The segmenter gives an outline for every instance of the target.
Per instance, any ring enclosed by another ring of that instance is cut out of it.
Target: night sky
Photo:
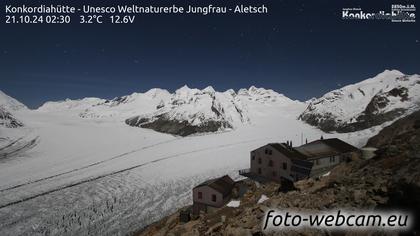
[[[46,101],[90,97],[112,98],[157,87],[172,91],[186,84],[191,87],[203,88],[209,85],[221,91],[231,88],[237,89],[253,85],[273,89],[293,99],[305,100],[315,96],[320,96],[330,90],[371,77],[387,69],[397,69],[407,74],[420,73],[420,19],[415,23],[394,23],[376,20],[364,21],[346,21],[341,19],[341,8],[346,7],[360,7],[366,11],[389,10],[392,3],[415,3],[415,1],[336,1],[293,0],[251,1],[214,1],[199,0],[187,2],[196,5],[221,4],[231,6],[238,4],[265,4],[269,9],[269,15],[137,15],[135,25],[83,25],[76,23],[68,25],[4,25],[4,4],[1,9],[0,60],[0,89],[32,108],[37,107]],[[180,4],[185,5],[187,1],[101,1],[103,5],[114,5],[126,3],[164,5]],[[42,4],[59,4],[65,1],[37,1]],[[81,5],[99,1],[67,1]],[[25,1],[33,6],[36,1]]]

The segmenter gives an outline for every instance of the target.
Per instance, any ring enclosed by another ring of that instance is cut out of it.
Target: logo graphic
[[[387,20],[392,22],[401,23],[412,23],[416,22],[416,8],[414,4],[402,5],[404,4],[392,4],[390,11],[381,10],[376,12],[370,12],[372,11],[367,12],[360,8],[342,8],[342,19],[345,20]]]

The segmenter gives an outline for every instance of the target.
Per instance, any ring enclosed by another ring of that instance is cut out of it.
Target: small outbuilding
[[[234,187],[235,183],[228,175],[226,175],[219,178],[212,179],[204,182],[200,184],[193,188],[193,214],[197,215],[202,211],[207,212],[213,208],[219,208],[225,205],[231,199],[232,191]]]

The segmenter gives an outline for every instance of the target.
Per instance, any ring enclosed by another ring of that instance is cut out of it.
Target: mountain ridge
[[[386,70],[373,77],[354,84],[348,85],[338,89],[328,92],[321,97],[310,101],[308,107],[299,117],[301,120],[326,132],[336,131],[341,133],[352,132],[365,129],[391,121],[408,114],[420,107],[420,76],[416,74],[411,75],[407,75],[395,70]]]
[[[252,123],[252,111],[248,107],[262,106],[266,107],[302,105],[307,106],[297,118],[326,132],[339,132],[344,133],[367,129],[409,114],[415,109],[420,107],[420,76],[416,74],[412,75],[407,75],[397,70],[386,70],[371,78],[333,90],[318,98],[313,98],[303,102],[291,99],[286,96],[271,89],[259,88],[252,86],[236,90],[231,89],[221,92],[215,90],[211,85],[202,89],[192,88],[185,85],[172,92],[164,89],[154,88],[142,93],[135,92],[131,94],[110,99],[89,97],[75,100],[69,99],[47,102],[34,111],[41,112],[63,112],[87,119],[113,119],[131,126],[153,129],[160,132],[184,136],[196,133],[214,132],[232,129]],[[13,111],[28,110],[26,106],[16,100],[1,92],[0,97],[0,105],[13,116]]]

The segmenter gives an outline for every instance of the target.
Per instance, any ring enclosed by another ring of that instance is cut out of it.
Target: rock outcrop
[[[4,93],[0,90],[0,127],[13,128],[23,127],[23,123],[15,117],[16,112],[29,109],[26,106],[15,99],[11,97]]]
[[[9,112],[5,109],[1,107],[0,108],[0,126],[8,128],[15,128],[22,127],[23,125],[23,123],[17,119]]]

